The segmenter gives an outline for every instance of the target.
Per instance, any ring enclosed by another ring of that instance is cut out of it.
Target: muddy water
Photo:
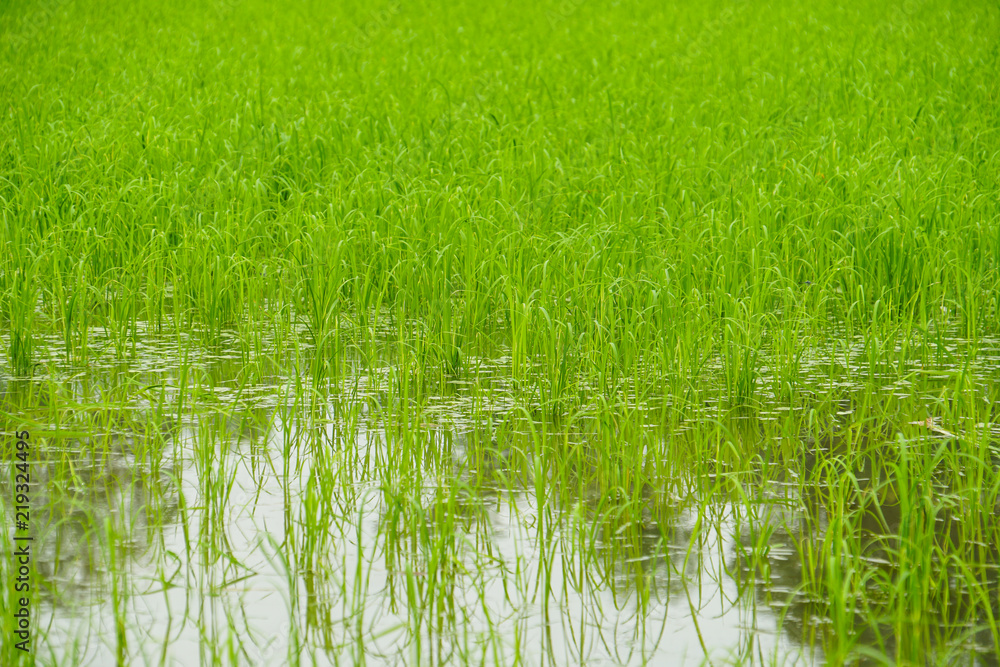
[[[638,495],[639,507],[622,514],[598,489],[572,496],[544,484],[532,468],[530,431],[542,428],[520,417],[505,358],[481,360],[475,385],[453,382],[406,418],[386,390],[393,368],[351,376],[318,400],[301,377],[277,369],[247,385],[240,355],[149,336],[130,361],[75,367],[51,352],[52,377],[4,383],[4,411],[59,419],[38,426],[33,498],[38,600],[35,653],[45,662],[90,664],[143,663],[302,664],[514,664],[690,664],[739,662],[799,664],[824,663],[823,636],[830,631],[824,605],[803,588],[802,544],[819,544],[830,522],[822,492],[797,481],[836,440],[800,434],[804,465],[798,472],[761,470],[747,502],[682,493],[677,485]],[[804,361],[806,381],[838,400],[827,432],[845,433],[858,392],[869,396],[876,370],[864,367],[860,342],[843,357],[844,372],[834,373],[822,353]],[[704,420],[717,419],[721,395],[706,392],[706,400],[672,431],[663,428],[661,406],[646,409],[652,448],[667,452]],[[775,425],[805,418],[806,404],[790,405],[774,404],[734,420],[731,432],[778,441]],[[888,379],[879,386],[880,401],[936,406],[939,386]],[[862,521],[874,542],[899,530],[898,501],[883,498]],[[997,665],[990,633],[970,627],[964,660]],[[889,627],[881,638],[865,633],[858,640],[891,651],[896,640]],[[592,430],[583,426],[559,437],[582,447]],[[863,437],[890,439],[903,427],[888,423]],[[977,357],[984,370],[997,360],[987,343]],[[862,482],[872,479],[872,468],[852,471]],[[982,553],[995,571],[996,552],[987,546]],[[10,491],[7,473],[1,486],[7,511]]]

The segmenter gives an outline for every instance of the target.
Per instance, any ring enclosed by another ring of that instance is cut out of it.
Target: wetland
[[[0,663],[14,665],[736,665],[1000,665],[1000,78],[1000,13],[978,2],[747,2],[329,3],[307,0],[111,4],[30,1],[0,8],[0,564]],[[16,588],[23,544],[30,543],[30,596]],[[17,647],[20,608],[30,614],[30,651]]]

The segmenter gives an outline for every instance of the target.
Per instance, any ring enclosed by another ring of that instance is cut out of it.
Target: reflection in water
[[[709,395],[701,412],[689,406],[666,426],[662,404],[622,421],[586,416],[560,422],[519,409],[502,362],[478,365],[483,382],[446,384],[418,404],[398,398],[399,378],[390,366],[363,369],[333,391],[305,386],[298,376],[243,383],[241,359],[186,351],[193,364],[180,373],[163,361],[180,350],[178,342],[152,338],[134,361],[45,382],[6,383],[5,412],[50,425],[38,432],[33,497],[41,657],[87,664],[194,661],[230,664],[441,663],[514,664],[691,664],[737,662],[800,664],[826,661],[825,646],[837,646],[835,613],[854,615],[862,632],[851,640],[893,656],[902,632],[919,634],[927,651],[937,650],[929,623],[967,630],[967,648],[975,646],[981,664],[997,664],[989,629],[976,624],[973,595],[958,576],[951,598],[924,600],[920,627],[895,624],[891,618],[872,624],[904,559],[928,550],[925,567],[948,568],[946,553],[990,533],[956,521],[962,509],[931,501],[919,513],[902,506],[915,498],[947,498],[956,480],[948,478],[946,439],[911,428],[905,441],[941,450],[940,456],[905,459],[892,444],[904,427],[888,423],[852,425],[850,415],[867,396],[830,399],[829,423],[788,432],[789,416],[766,410],[719,417],[719,402]],[[864,536],[864,562],[878,566],[864,583],[851,580],[852,564],[837,558],[837,532],[851,529]],[[823,599],[807,585],[818,572],[866,591],[865,606]],[[982,542],[982,578],[996,616],[996,544]],[[722,447],[727,441],[758,455],[741,464]],[[941,473],[917,475],[918,460]],[[3,474],[0,489],[8,499],[10,474]]]

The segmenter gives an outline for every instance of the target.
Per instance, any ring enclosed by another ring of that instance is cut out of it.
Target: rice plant
[[[31,535],[30,652],[16,647],[17,619],[3,613],[0,664],[797,664],[997,664],[1000,654],[1000,469],[997,363],[1000,358],[1000,58],[997,8],[974,2],[673,2],[424,3],[209,0],[165,4],[34,1],[0,7],[0,371],[2,580],[16,583],[18,538]],[[17,528],[18,497],[31,501],[29,527]],[[4,586],[4,610],[22,607],[17,590]],[[15,443],[30,432],[30,458]],[[16,477],[30,463],[30,484]]]

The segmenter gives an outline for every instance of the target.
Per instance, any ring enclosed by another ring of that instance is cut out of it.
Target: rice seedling
[[[0,488],[3,609],[18,609],[16,537],[31,534],[30,652],[15,647],[16,618],[0,619],[0,663],[7,664],[661,664],[996,664],[1000,653],[1000,467],[996,369],[1000,356],[1000,165],[995,8],[967,2],[813,3],[653,2],[497,4],[225,0],[168,4],[19,3],[0,10],[0,353]],[[30,431],[30,528],[18,529],[18,452],[15,434]]]

